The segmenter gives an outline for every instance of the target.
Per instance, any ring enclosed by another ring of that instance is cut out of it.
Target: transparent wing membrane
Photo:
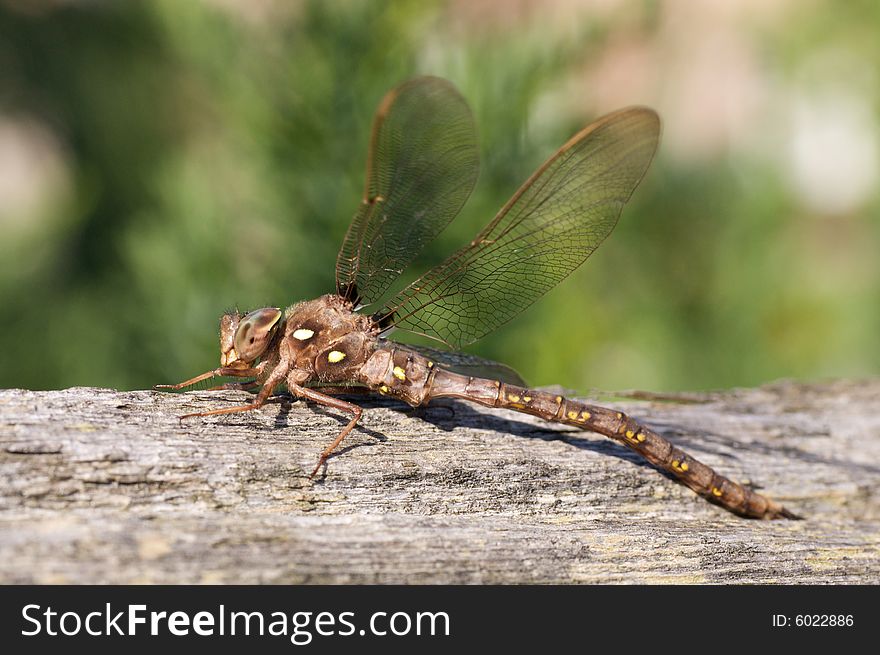
[[[367,163],[367,175],[363,201],[349,228],[338,256],[336,272],[337,293],[357,304],[368,304],[377,300],[412,261],[427,242],[433,239],[458,213],[472,190],[477,178],[479,155],[473,118],[465,101],[450,82],[432,77],[421,77],[408,82],[394,89],[385,96],[375,115]]]
[[[492,379],[519,386],[527,387],[528,385],[515,369],[505,364],[457,351],[447,351],[424,346],[416,346],[406,343],[403,347],[421,354],[451,371],[465,375]]]
[[[456,349],[470,344],[517,315],[581,264],[613,230],[624,205],[646,172],[657,146],[660,128],[658,115],[650,109],[635,107],[609,114],[583,129],[553,155],[525,183],[474,240],[397,294],[375,317],[379,323],[435,338]]]

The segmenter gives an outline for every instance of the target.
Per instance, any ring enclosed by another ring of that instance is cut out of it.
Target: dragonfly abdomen
[[[723,476],[623,412],[570,399],[564,396],[490,380],[465,376],[438,369],[433,377],[430,392],[424,396],[426,401],[436,397],[456,397],[491,407],[503,407],[537,416],[546,420],[574,426],[601,434],[623,444],[641,455],[657,468],[667,472],[701,496],[741,516],[766,519],[785,518],[799,518],[779,504]]]

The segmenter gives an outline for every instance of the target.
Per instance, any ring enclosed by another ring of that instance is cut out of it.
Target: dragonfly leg
[[[359,406],[336,398],[316,390],[289,383],[290,391],[298,396],[315,402],[322,405],[330,407],[352,414],[352,418],[349,422],[340,432],[332,443],[322,451],[317,464],[309,477],[310,479],[314,477],[332,453],[352,430],[360,419],[362,415],[362,410]]]
[[[181,420],[194,417],[201,417],[234,413],[254,410],[263,406],[271,395],[274,389],[282,382],[287,371],[285,365],[279,365],[264,383],[260,391],[251,403],[244,405],[217,409],[204,412],[193,413],[180,416]]]
[[[205,380],[220,376],[241,377],[257,377],[262,371],[260,367],[250,368],[243,368],[219,367],[182,382],[170,385],[166,384],[154,385],[152,389],[157,390],[165,389],[176,391],[186,388]]]

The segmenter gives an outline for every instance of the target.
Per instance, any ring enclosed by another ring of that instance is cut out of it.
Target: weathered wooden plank
[[[880,579],[880,379],[806,385],[784,382],[750,390],[635,398],[608,403],[635,416],[722,473],[756,485],[808,519],[800,522],[744,520],[710,505],[609,440],[512,412],[485,410],[460,402],[413,412],[384,400],[367,400],[363,424],[316,482],[306,478],[319,452],[341,426],[343,417],[300,402],[278,401],[256,412],[180,422],[178,414],[243,402],[248,394],[233,392],[196,392],[179,395],[80,388],[48,392],[0,390],[0,583],[255,582],[509,583],[514,582],[782,582],[877,583]]]

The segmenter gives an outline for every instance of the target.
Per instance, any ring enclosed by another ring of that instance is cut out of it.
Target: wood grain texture
[[[599,583],[877,583],[880,579],[880,379],[812,384],[778,383],[755,389],[701,394],[646,395],[600,403],[628,412],[722,473],[755,485],[808,520],[767,522],[741,519],[709,504],[608,439],[509,411],[487,410],[458,401],[414,412],[388,400],[356,399],[367,408],[362,423],[316,481],[306,479],[322,447],[330,442],[346,418],[305,403],[278,399],[256,412],[180,422],[177,415],[246,402],[244,392],[194,392],[179,395],[83,388],[46,392],[0,390],[0,582],[7,583]]]

